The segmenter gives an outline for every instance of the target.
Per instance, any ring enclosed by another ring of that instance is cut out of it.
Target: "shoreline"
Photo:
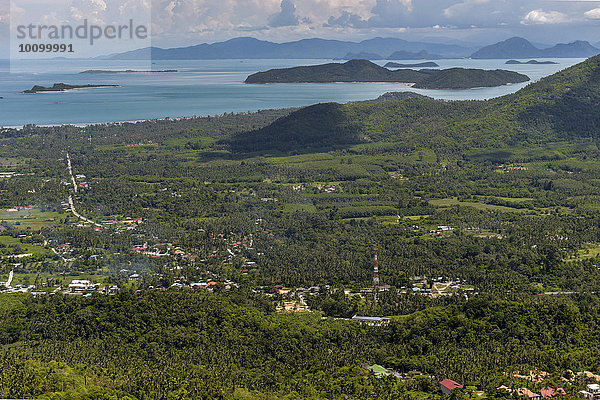
[[[55,127],[67,127],[69,126],[82,128],[91,126],[102,125],[117,125],[132,124],[152,122],[177,121],[206,118],[218,118],[223,116],[223,114],[214,114],[210,115],[199,115],[175,117],[167,117],[143,119],[100,122],[63,123],[49,124],[37,124],[33,123],[22,125],[0,125],[0,130],[10,129],[21,130],[26,126],[32,126],[44,128]],[[235,113],[239,115],[255,113],[261,111],[277,110],[294,109],[299,107],[283,107],[281,108],[270,108],[253,111],[247,111]]]
[[[150,122],[169,121],[176,121],[188,119],[215,117],[219,115],[208,115],[206,116],[197,116],[175,117],[169,117],[145,119],[101,122],[93,122],[71,123],[42,124],[35,124],[35,123],[23,125],[8,125],[6,126],[0,125],[0,129],[11,129],[22,130],[26,126],[33,126],[45,128],[52,127],[65,127],[70,126],[82,128],[97,125],[111,125],[132,124]]]

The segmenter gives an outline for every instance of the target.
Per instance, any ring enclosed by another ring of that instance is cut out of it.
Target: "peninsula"
[[[32,93],[51,92],[63,92],[68,90],[77,89],[95,88],[112,87],[117,87],[120,85],[97,85],[93,84],[83,85],[72,85],[61,83],[55,83],[52,87],[47,87],[36,85],[31,88],[33,89],[26,90],[22,92],[30,94]]]

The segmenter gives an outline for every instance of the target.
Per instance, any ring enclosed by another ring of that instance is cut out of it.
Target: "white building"
[[[91,281],[87,280],[73,280],[68,286],[68,288],[72,291],[85,291],[94,289],[95,285],[93,285]]]
[[[600,399],[600,385],[598,384],[588,384],[586,388],[586,390],[583,390],[579,392],[579,397],[589,400],[596,400]]]

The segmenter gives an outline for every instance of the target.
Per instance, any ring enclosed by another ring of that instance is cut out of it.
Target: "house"
[[[566,395],[566,393],[564,389],[563,388],[559,388],[555,389],[551,387],[545,387],[541,389],[541,394],[542,398],[552,398],[558,396]]]
[[[392,372],[381,365],[375,364],[376,365],[368,366],[368,369],[377,379],[392,375]]]
[[[530,390],[526,388],[520,388],[516,390],[516,391],[519,396],[523,396],[528,398],[532,400],[540,400],[541,396],[539,394],[535,393]]]
[[[72,291],[85,291],[94,289],[94,285],[88,280],[73,280],[68,286],[68,288]]]
[[[584,399],[591,400],[596,400],[600,399],[600,385],[598,384],[588,384],[586,388],[586,390],[583,390],[579,392],[579,397]]]
[[[389,318],[375,317],[371,317],[354,315],[352,318],[353,321],[356,321],[370,325],[380,325],[389,323],[390,319]]]
[[[461,389],[464,387],[463,386],[456,382],[450,379],[444,379],[443,381],[439,382],[440,388],[443,393],[447,395],[451,394],[452,391],[456,389]]]

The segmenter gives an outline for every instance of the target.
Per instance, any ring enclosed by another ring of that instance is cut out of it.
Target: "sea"
[[[57,60],[13,61],[12,68],[8,60],[0,60],[0,127],[20,127],[27,124],[45,125],[84,124],[214,115],[303,106],[326,102],[343,103],[373,99],[387,92],[412,91],[438,99],[451,100],[484,100],[512,93],[524,87],[527,83],[490,88],[480,88],[464,90],[419,90],[404,84],[374,83],[288,84],[247,85],[243,82],[249,74],[274,68],[322,64],[333,60],[254,59],[222,60],[156,61],[152,63],[152,70],[178,70],[172,73],[80,74],[84,70],[148,70],[147,62],[111,60]],[[539,61],[553,61],[558,64],[532,65],[506,65],[504,60],[449,59],[434,61],[442,68],[454,67],[513,70],[527,75],[535,81],[578,63],[584,59],[544,59]],[[82,85],[90,84],[120,85],[116,87],[80,89],[57,93],[22,94],[35,85],[50,86],[55,83]],[[397,60],[397,62],[411,64],[428,60]],[[387,61],[377,61],[381,66]]]

